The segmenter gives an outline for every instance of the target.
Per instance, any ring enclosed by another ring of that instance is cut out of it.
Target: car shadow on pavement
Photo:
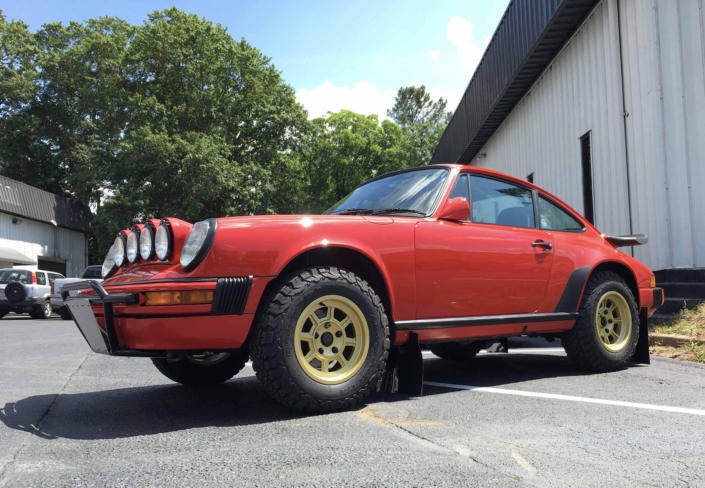
[[[146,386],[79,393],[34,396],[6,404],[0,411],[0,420],[9,428],[30,433],[45,439],[67,438],[80,440],[111,439],[151,435],[204,427],[228,427],[284,421],[308,416],[285,408],[271,399],[252,375],[234,379],[218,387],[206,388],[192,388],[174,384]],[[425,360],[425,380],[429,381],[478,386],[505,386],[539,379],[586,375],[574,367],[565,356],[556,355],[516,354],[485,354],[464,362],[447,361],[431,358]],[[376,394],[368,398],[368,403],[409,400],[407,395]],[[453,389],[437,388],[425,388],[424,396],[453,393]],[[46,412],[40,421],[40,412]]]

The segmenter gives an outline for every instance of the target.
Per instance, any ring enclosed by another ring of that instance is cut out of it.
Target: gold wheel
[[[631,311],[628,302],[621,293],[611,291],[604,294],[600,299],[597,306],[597,312],[595,324],[600,341],[603,347],[608,351],[614,353],[621,352],[628,344],[632,334],[632,328],[633,324]]]
[[[338,295],[329,295],[317,299],[306,307],[297,321],[294,337],[296,359],[306,374],[316,382],[328,385],[335,385],[343,383],[355,375],[363,365],[368,353],[370,341],[367,320],[359,307],[350,300]]]

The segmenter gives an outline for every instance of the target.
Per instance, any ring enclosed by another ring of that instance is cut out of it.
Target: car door
[[[461,172],[449,197],[463,196],[470,199],[471,217],[468,222],[436,221],[423,221],[417,225],[415,234],[417,295],[417,319],[534,313],[539,307],[546,292],[553,262],[551,234],[538,228],[535,207],[536,194],[530,189],[498,178]]]

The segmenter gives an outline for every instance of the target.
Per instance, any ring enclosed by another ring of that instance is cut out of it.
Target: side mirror
[[[468,221],[470,217],[470,206],[467,200],[462,197],[458,197],[447,200],[439,217],[440,220],[463,221]]]

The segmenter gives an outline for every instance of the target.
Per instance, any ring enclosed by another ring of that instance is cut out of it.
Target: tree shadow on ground
[[[0,420],[9,428],[24,431],[45,439],[67,438],[80,440],[111,439],[159,434],[196,428],[247,425],[284,421],[307,416],[283,407],[270,398],[252,375],[234,379],[218,387],[206,388],[194,388],[173,384],[123,388],[90,392],[32,396],[6,405],[0,411]],[[433,358],[425,360],[425,380],[429,381],[478,386],[506,386],[538,379],[585,375],[570,364],[566,356],[551,354],[486,354],[464,362],[445,361]],[[380,401],[391,402],[409,400],[407,395],[375,394],[368,398],[368,404]],[[453,393],[453,389],[425,388],[424,396]]]

